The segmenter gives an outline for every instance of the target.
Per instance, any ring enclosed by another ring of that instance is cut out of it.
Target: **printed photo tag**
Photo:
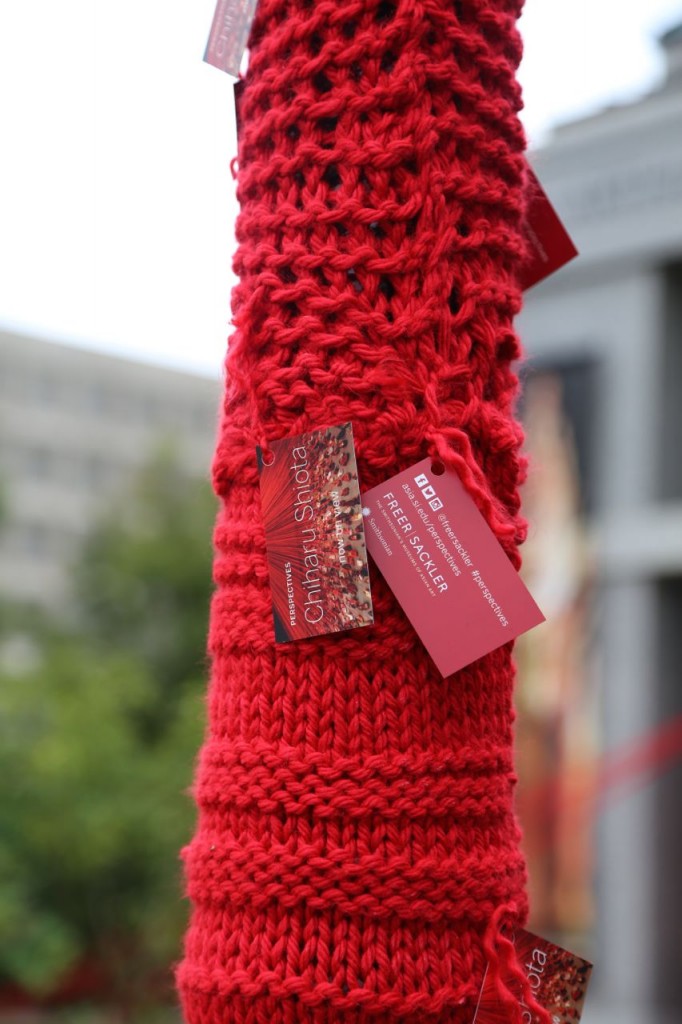
[[[368,550],[443,676],[448,676],[543,621],[543,615],[482,515],[454,472],[435,474],[428,458],[363,494],[362,499]]]
[[[272,593],[276,642],[285,642],[372,625],[373,619],[368,563],[352,429],[351,423],[272,442],[266,455],[259,446],[257,452],[268,561]]]
[[[513,938],[518,964],[527,978],[535,999],[551,1016],[552,1024],[579,1024],[582,1014],[586,992],[593,965],[556,945],[522,929],[518,929]],[[486,971],[478,1004],[472,1024],[506,1024],[509,1019],[509,1012],[496,993],[490,972]],[[524,1000],[517,978],[511,974],[503,979],[508,990],[517,997],[523,1024],[537,1024],[537,1015],[533,1013]]]

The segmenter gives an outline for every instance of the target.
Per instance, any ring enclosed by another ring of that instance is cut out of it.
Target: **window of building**
[[[48,371],[40,369],[32,375],[32,390],[35,397],[42,405],[49,405],[53,403],[55,399],[57,390],[57,383],[53,375]]]
[[[53,454],[43,447],[35,447],[29,449],[26,456],[26,467],[29,476],[34,479],[45,479],[50,476],[53,468]]]
[[[83,479],[87,486],[94,488],[99,488],[106,482],[107,474],[107,468],[105,462],[100,455],[90,454],[85,457],[82,464],[83,475]]]
[[[35,523],[24,523],[20,532],[20,550],[25,554],[33,558],[39,558],[48,554],[50,549],[50,542],[49,531],[44,525]]]
[[[658,491],[661,498],[678,500],[682,498],[682,461],[679,450],[682,437],[682,261],[669,265],[664,274],[665,290],[663,355],[663,369],[661,381],[662,397],[657,449],[658,455]]]

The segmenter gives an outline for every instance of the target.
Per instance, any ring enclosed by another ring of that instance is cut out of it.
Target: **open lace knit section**
[[[517,381],[511,362],[520,355],[511,320],[521,305],[517,274],[523,250],[524,137],[519,122],[517,0],[260,0],[250,39],[249,67],[239,91],[240,124],[236,272],[225,400],[214,466],[214,485],[222,503],[215,531],[215,593],[211,609],[209,723],[193,790],[200,811],[195,836],[183,852],[192,913],[177,981],[188,1024],[402,1021],[470,1022],[485,968],[483,936],[494,911],[507,904],[522,922],[526,916],[525,871],[513,809],[511,645],[501,649],[443,680],[376,570],[371,569],[376,626],[285,645],[275,645],[254,444],[352,420],[362,485],[367,489],[430,454],[456,469],[515,565],[525,526],[519,514],[521,432],[512,413]]]

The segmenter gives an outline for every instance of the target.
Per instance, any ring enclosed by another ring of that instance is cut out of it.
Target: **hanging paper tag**
[[[241,63],[247,44],[258,0],[217,0],[214,16],[203,60],[221,70],[238,78]]]
[[[527,978],[535,999],[550,1015],[552,1024],[578,1024],[581,1018],[586,991],[592,969],[592,964],[557,946],[522,929],[517,929],[513,940],[518,965]],[[491,971],[486,970],[478,1005],[472,1024],[498,1024],[509,1019],[509,1011],[500,1000]],[[517,998],[523,1024],[537,1024],[537,1015],[531,1011],[524,999],[518,980],[510,970],[502,979],[509,992]]]
[[[443,676],[449,675],[545,620],[500,544],[454,472],[448,471],[435,476],[428,458],[362,495],[368,550]]]
[[[578,251],[560,219],[532,168],[527,165],[528,196],[527,212],[524,230],[531,254],[529,259],[521,269],[521,287],[526,290],[557,271],[578,255]]]
[[[257,452],[268,561],[272,593],[276,642],[284,642],[371,625],[373,620],[368,564],[354,444],[351,423],[272,442],[267,456],[259,446]]]

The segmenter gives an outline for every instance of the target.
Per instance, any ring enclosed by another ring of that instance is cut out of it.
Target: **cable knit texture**
[[[516,566],[525,528],[519,512],[521,433],[512,413],[517,383],[511,364],[520,352],[511,322],[520,305],[518,270],[523,253],[524,137],[519,121],[517,0],[260,0],[251,35],[248,71],[241,85],[236,272],[225,398],[213,479],[221,504],[215,532],[215,593],[211,609],[208,726],[193,789],[199,812],[196,834],[183,853],[192,914],[177,982],[188,1024],[399,1021],[471,1022],[485,967],[490,920],[506,906],[510,920],[526,920],[525,871],[513,809],[511,644],[450,677],[442,679],[382,579],[371,566],[375,626],[284,645],[275,645],[254,445],[308,430],[353,421],[361,483],[367,489],[430,454],[456,470]]]

